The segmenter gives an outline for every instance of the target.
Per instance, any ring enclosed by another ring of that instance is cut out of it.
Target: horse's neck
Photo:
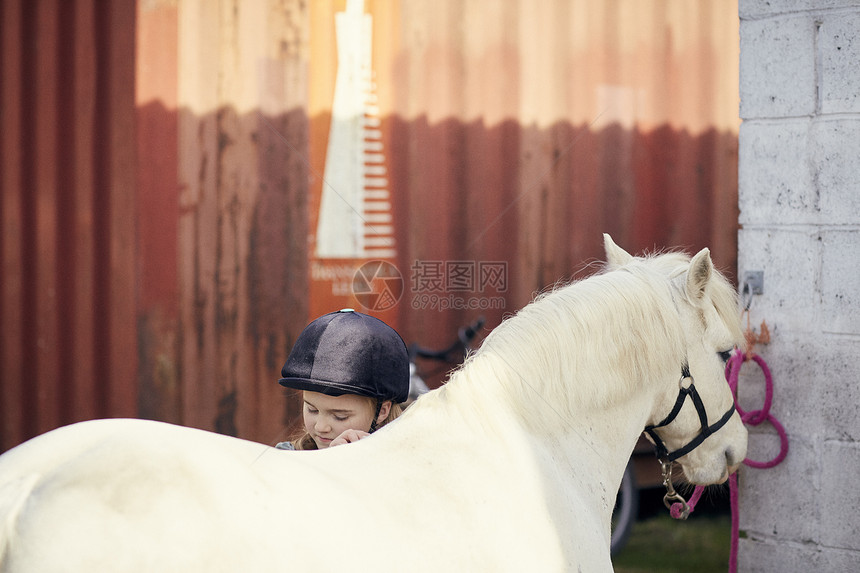
[[[575,483],[583,478],[607,490],[610,503],[619,486],[627,461],[646,422],[653,402],[646,389],[635,388],[636,392],[616,399],[611,405],[597,405],[587,400],[571,402],[564,407],[550,397],[537,395],[529,381],[516,376],[517,380],[503,382],[490,376],[493,366],[472,364],[469,372],[460,374],[440,392],[430,396],[427,405],[443,416],[448,429],[458,428],[467,441],[479,441],[482,448],[500,448],[500,455],[513,458],[545,457],[550,461],[559,480],[559,487],[566,487],[562,482],[566,480]],[[506,389],[509,384],[525,384],[525,395],[531,394],[531,407],[524,408],[517,393],[514,398]],[[527,448],[522,447],[524,439],[529,444]]]
[[[571,424],[569,430],[563,434],[562,440],[565,449],[573,457],[571,464],[577,467],[584,467],[603,482],[612,490],[616,490],[621,480],[626,465],[645,424],[649,409],[641,399],[629,399],[601,409],[589,408],[582,410],[575,424]]]

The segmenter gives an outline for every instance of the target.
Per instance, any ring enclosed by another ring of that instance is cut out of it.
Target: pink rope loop
[[[760,367],[765,377],[765,398],[763,406],[761,410],[753,410],[741,415],[745,422],[750,425],[759,425],[768,418],[772,402],[773,392],[773,386],[772,377],[769,369],[763,359],[757,355],[753,355],[750,359],[757,363]],[[738,366],[738,371],[741,369]]]
[[[773,467],[783,461],[788,451],[788,438],[783,426],[770,412],[773,398],[773,382],[772,375],[764,359],[757,355],[748,356],[742,352],[735,352],[727,364],[727,379],[730,387],[735,397],[736,407],[744,423],[751,426],[756,426],[766,421],[770,422],[776,430],[780,439],[780,450],[774,458],[768,461],[761,462],[747,458],[743,461],[748,466],[763,469]],[[747,359],[754,361],[761,369],[765,378],[765,398],[763,407],[759,410],[744,411],[737,402],[737,390],[739,373],[742,365]]]
[[[765,462],[761,462],[746,458],[743,463],[750,467],[761,469],[766,469],[776,466],[784,460],[788,452],[788,439],[786,431],[779,421],[769,413],[766,418],[773,426],[776,430],[780,439],[780,449],[778,454],[772,459]]]
[[[696,505],[700,499],[704,491],[704,486],[696,486],[693,494],[687,503],[690,514],[694,511]],[[682,519],[683,505],[680,503],[673,503],[670,509],[670,515],[675,519]]]
[[[729,573],[737,573],[737,557],[739,541],[739,523],[738,498],[737,473],[732,473],[729,478],[730,494],[731,528],[731,538],[729,568]]]
[[[727,380],[735,398],[736,407],[744,423],[750,425],[758,425],[767,420],[776,430],[780,439],[780,452],[772,459],[765,462],[760,462],[746,458],[743,463],[750,467],[762,469],[773,467],[782,462],[788,453],[788,439],[786,431],[782,425],[770,412],[773,395],[773,382],[771,373],[763,358],[756,355],[748,356],[738,350],[731,358],[726,367]],[[758,364],[765,376],[765,399],[762,409],[744,412],[737,403],[737,388],[740,369],[743,363],[749,358]],[[737,473],[731,475],[729,479],[731,512],[731,541],[729,565],[729,573],[737,573],[737,560],[739,541],[739,497],[737,481]]]

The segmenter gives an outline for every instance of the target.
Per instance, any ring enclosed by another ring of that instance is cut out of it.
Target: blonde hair
[[[302,427],[294,437],[289,440],[292,444],[295,450],[313,450],[318,449],[316,443],[308,432],[304,428],[302,423]],[[391,404],[388,415],[382,422],[378,424],[377,429],[382,427],[399,417],[403,411],[401,406],[397,403],[389,400]],[[367,400],[374,411],[376,403],[374,398],[366,397],[360,397]]]

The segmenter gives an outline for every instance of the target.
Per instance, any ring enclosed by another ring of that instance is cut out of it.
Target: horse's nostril
[[[731,448],[727,448],[725,453],[726,463],[727,467],[731,469],[736,467],[740,464],[741,460],[738,459],[736,455],[735,450]]]

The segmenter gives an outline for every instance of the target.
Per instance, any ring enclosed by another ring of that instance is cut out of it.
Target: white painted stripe
[[[376,212],[381,211],[391,211],[391,203],[388,201],[372,201],[364,200],[364,207],[365,211],[372,211]]]
[[[389,247],[394,247],[395,241],[393,237],[385,237],[380,236],[376,237],[369,237],[365,238],[365,244],[366,248]]]
[[[377,235],[393,235],[394,231],[393,225],[376,225],[372,226],[365,226],[365,237]]]
[[[371,213],[366,213],[364,217],[364,221],[368,224],[380,223],[383,224],[390,224],[393,222],[391,213],[385,212],[373,212]]]
[[[365,165],[364,171],[366,176],[385,175],[387,171],[385,165]]]
[[[364,253],[366,257],[389,258],[396,258],[396,250],[392,249],[365,249]]]
[[[367,189],[364,194],[365,198],[365,201],[372,200],[389,200],[389,194],[387,189]]]
[[[388,182],[387,178],[383,177],[366,177],[363,179],[364,187],[388,187]]]

